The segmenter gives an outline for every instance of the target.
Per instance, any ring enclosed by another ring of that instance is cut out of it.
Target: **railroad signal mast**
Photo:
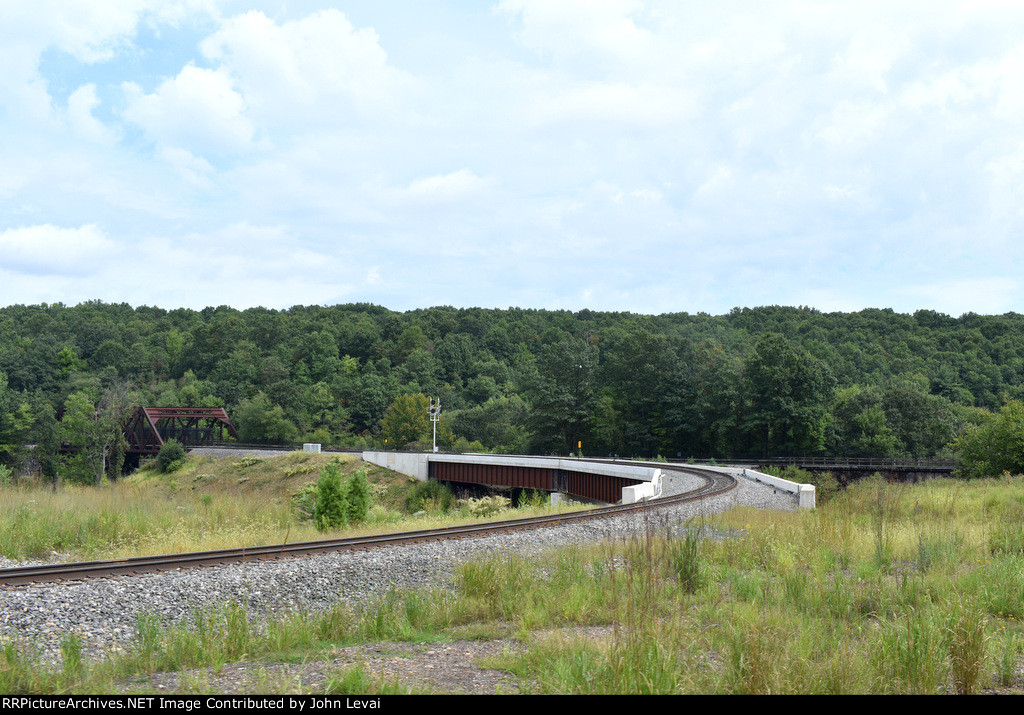
[[[436,441],[437,423],[439,422],[441,409],[440,398],[437,397],[436,404],[433,398],[429,398],[429,407],[428,409],[430,420],[433,424],[433,452],[436,453],[438,452]]]

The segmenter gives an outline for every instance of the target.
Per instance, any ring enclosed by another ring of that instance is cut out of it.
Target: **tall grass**
[[[518,638],[528,646],[524,653],[493,658],[487,663],[517,675],[524,693],[976,693],[990,687],[1020,687],[1021,652],[1024,648],[1024,556],[1012,548],[992,548],[994,536],[1016,512],[1024,479],[962,483],[939,481],[908,487],[867,483],[849,488],[815,512],[777,513],[738,510],[688,526],[653,524],[636,536],[542,554],[493,554],[456,567],[450,589],[404,592],[394,588],[370,604],[258,619],[232,604],[194,614],[188,626],[164,629],[154,619],[140,618],[135,643],[101,664],[88,662],[70,636],[62,648],[64,665],[47,671],[28,649],[8,643],[0,669],[0,687],[30,691],[89,690],[128,674],[202,666],[299,653],[311,658],[340,644],[384,640],[424,641],[475,636]],[[339,674],[330,687],[335,693],[403,688],[402,684],[355,670]]]
[[[56,492],[48,488],[0,487],[0,555],[13,559],[105,559],[323,539],[312,521],[303,517],[291,498],[306,484],[315,479],[320,462],[304,452],[259,460],[232,461],[190,457],[182,468],[170,475],[144,471],[100,488],[67,486]],[[399,493],[411,487],[403,477],[400,490],[378,484],[380,494],[361,526],[331,532],[337,535],[356,535],[479,521],[468,509],[414,519],[391,508],[385,503],[404,502]],[[545,505],[532,505],[519,512],[525,515],[566,511]],[[351,459],[341,465],[351,472],[358,464]]]

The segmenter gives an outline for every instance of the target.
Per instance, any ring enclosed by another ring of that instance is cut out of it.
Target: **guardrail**
[[[872,469],[898,469],[903,470],[926,469],[955,469],[959,464],[958,460],[934,458],[878,458],[838,457],[777,457],[771,458],[728,459],[723,461],[740,464],[755,464],[763,466],[789,466],[835,468]]]

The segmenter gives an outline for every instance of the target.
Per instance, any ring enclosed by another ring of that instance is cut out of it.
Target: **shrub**
[[[462,437],[458,437],[453,446],[453,451],[456,453],[486,453],[490,451],[478,440],[470,441]]]
[[[365,470],[359,470],[349,479],[347,491],[348,513],[350,522],[365,522],[369,514],[370,502],[370,487]]]
[[[315,520],[318,491],[318,483],[309,483],[303,487],[293,495],[292,500],[299,518],[305,520]]]
[[[161,472],[173,472],[179,467],[185,458],[186,454],[184,446],[176,440],[170,439],[162,445],[157,457],[157,463]]]
[[[467,510],[470,515],[480,517],[485,517],[493,515],[509,509],[511,502],[510,498],[499,496],[487,496],[478,499],[474,498],[459,500],[458,505]]]
[[[676,575],[683,590],[688,593],[694,593],[702,587],[704,579],[703,572],[703,565],[699,533],[693,529],[687,529],[684,539],[671,539],[668,543],[668,556],[672,570]]]
[[[448,487],[441,483],[433,480],[418,483],[406,499],[406,510],[412,514],[422,510],[430,511],[429,507],[445,512],[450,510],[454,501],[454,497]]]
[[[348,520],[348,503],[345,484],[342,480],[340,470],[336,464],[329,464],[322,470],[320,479],[317,484],[317,492],[315,521],[318,529],[322,531],[332,528],[336,528],[345,525]]]

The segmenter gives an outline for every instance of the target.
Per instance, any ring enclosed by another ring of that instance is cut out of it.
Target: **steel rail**
[[[706,481],[703,486],[685,493],[626,505],[614,505],[577,512],[430,529],[313,541],[130,558],[14,567],[0,569],[0,588],[42,583],[142,574],[304,556],[333,551],[363,550],[440,540],[476,537],[498,533],[537,528],[592,519],[603,518],[692,501],[724,493],[736,487],[736,479],[728,474],[690,467],[684,468],[674,467],[668,470],[698,476]],[[638,463],[638,465],[665,467],[664,463]]]

